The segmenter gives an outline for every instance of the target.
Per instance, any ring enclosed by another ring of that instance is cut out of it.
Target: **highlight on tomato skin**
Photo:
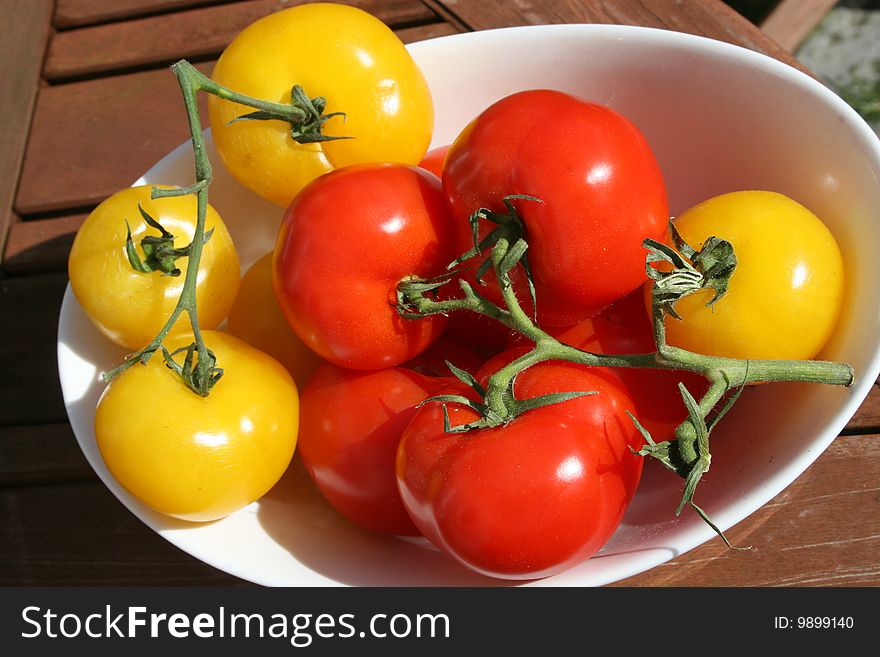
[[[503,426],[460,434],[445,432],[443,403],[429,403],[420,407],[403,435],[397,455],[397,476],[402,500],[416,525],[434,545],[474,571],[491,577],[507,579],[534,579],[554,575],[594,555],[614,532],[635,492],[644,461],[631,450],[640,448],[644,440],[624,412],[634,405],[621,382],[598,376],[585,367],[553,362],[536,365],[522,372],[515,383],[518,397],[525,398],[559,391],[594,390],[600,393],[529,411]],[[444,405],[453,426],[475,421],[479,415],[461,403],[449,402]],[[439,393],[473,396],[471,388],[456,383]]]
[[[274,251],[273,278],[275,293],[288,322],[303,342],[321,357],[340,366],[355,369],[377,369],[395,366],[416,357],[441,335],[447,320],[439,314],[417,319],[402,318],[396,308],[398,283],[406,277],[429,279],[446,273],[446,266],[457,256],[449,239],[452,219],[436,175],[414,166],[381,163],[342,168],[317,179],[299,194],[284,215]]]
[[[144,365],[134,365],[120,374],[108,385],[99,401],[94,424],[97,445],[108,470],[125,490],[155,511],[190,522],[216,521],[240,510],[262,497],[282,477],[290,462],[296,446],[299,423],[299,396],[292,377],[280,363],[239,339],[219,331],[203,331],[205,342],[225,371],[206,398],[194,394],[164,362],[161,354],[155,355]],[[192,334],[178,334],[168,339],[165,346],[172,352],[193,342]]]
[[[238,181],[262,197],[285,208],[306,184],[327,172],[349,165],[385,161],[416,165],[427,151],[432,135],[434,119],[433,99],[425,77],[399,37],[382,21],[358,7],[336,3],[305,3],[275,11],[251,23],[224,49],[211,74],[212,80],[230,89],[260,99],[289,104],[293,85],[300,86],[308,99],[324,98],[326,105],[322,115],[329,118],[320,125],[320,136],[339,138],[328,141],[299,143],[291,137],[291,125],[275,120],[235,120],[253,109],[210,95],[207,100],[209,120],[218,154],[226,168]]]
[[[142,216],[143,211],[173,236],[173,248],[182,249],[191,243],[196,228],[197,206],[195,196],[183,196],[155,199],[151,195],[154,187],[169,188],[163,185],[143,185],[121,189],[105,199],[91,212],[78,230],[68,257],[68,272],[71,288],[84,312],[99,331],[113,343],[131,349],[144,348],[161,329],[171,314],[183,289],[189,258],[181,257],[173,262],[180,275],[167,275],[158,270],[145,272],[135,270],[126,254],[126,231],[130,230],[135,253],[144,256],[141,239],[160,236],[159,230],[150,226]],[[234,301],[239,284],[240,266],[237,251],[224,221],[214,208],[208,203],[205,220],[206,231],[214,231],[202,250],[196,292],[201,327],[215,329],[226,316]],[[188,317],[182,315],[170,330],[171,334],[192,330]]]
[[[707,304],[713,295],[713,290],[701,290],[680,300],[675,307],[682,320],[667,318],[665,324],[669,344],[707,355],[744,359],[811,359],[819,353],[833,332],[842,308],[845,280],[843,257],[834,236],[818,216],[797,201],[779,193],[760,190],[745,190],[718,195],[699,203],[678,216],[673,223],[685,241],[697,249],[712,235],[732,243],[738,263],[725,295],[709,308]]]
[[[663,239],[669,216],[667,195],[660,167],[644,135],[630,120],[610,108],[557,91],[537,89],[510,94],[485,110],[455,138],[443,164],[443,187],[455,215],[459,248],[462,253],[474,244],[467,218],[482,207],[496,213],[505,211],[504,197],[527,195],[512,202],[525,227],[529,261],[538,298],[538,323],[543,327],[571,325],[602,310],[616,300],[641,286],[646,278],[643,239]],[[522,303],[529,298],[524,287],[517,290]],[[485,279],[497,288],[491,271]],[[492,227],[483,225],[480,240]]]

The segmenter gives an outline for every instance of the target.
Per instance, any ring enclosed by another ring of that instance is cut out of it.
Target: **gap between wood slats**
[[[283,0],[250,0],[196,9],[56,33],[50,42],[43,73],[48,80],[70,79],[94,75],[110,71],[170,63],[181,58],[202,58],[217,56],[236,34],[258,18],[282,9],[302,3]],[[361,7],[389,25],[396,28],[436,22],[439,17],[418,0],[347,0],[347,4]]]
[[[554,2],[538,2],[533,0],[431,0],[435,4],[441,5],[459,21],[473,30],[479,30],[530,24],[587,23],[633,25],[660,28],[700,35],[735,44],[772,56],[792,66],[808,72],[793,56],[746,19],[720,0],[703,0],[699,2],[683,2],[679,0],[593,0],[586,2],[579,0],[558,0]]]
[[[47,87],[39,95],[14,210],[24,217],[39,213],[61,211],[95,205],[120,188],[129,185],[167,153],[188,138],[188,129],[179,90],[173,75],[164,69]],[[444,23],[399,30],[398,35],[406,42],[450,34],[456,29]],[[209,74],[214,62],[202,62],[197,67]],[[204,98],[201,94],[200,101],[205,120]]]
[[[3,261],[3,273],[9,275],[22,275],[46,272],[62,272],[66,271],[68,257],[76,232],[87,217],[87,213],[77,213],[69,216],[21,221],[13,224],[10,229]]]
[[[166,69],[43,88],[38,97],[14,209],[20,216],[96,205],[119,189],[127,187],[167,153],[190,137],[179,89],[173,74]],[[200,95],[199,101],[203,119],[207,115],[204,95]],[[203,73],[210,73],[213,63],[204,63],[197,66]]]
[[[221,4],[240,0],[57,0],[53,22],[55,29],[61,30],[129,19],[206,6]]]

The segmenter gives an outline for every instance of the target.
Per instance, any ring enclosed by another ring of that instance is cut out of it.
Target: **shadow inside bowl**
[[[259,523],[267,534],[306,567],[328,578],[347,585],[381,587],[418,586],[484,587],[517,585],[521,582],[498,580],[469,571],[436,549],[424,538],[391,536],[362,529],[351,523],[333,509],[310,479],[300,460],[296,456],[284,476],[274,488],[261,499],[257,513]]]

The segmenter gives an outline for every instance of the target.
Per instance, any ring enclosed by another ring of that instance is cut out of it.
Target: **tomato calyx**
[[[151,195],[153,199],[194,194],[197,200],[197,215],[194,233],[190,244],[179,251],[173,248],[173,236],[141,208],[141,213],[148,225],[159,230],[161,235],[141,242],[147,262],[143,261],[137,256],[129,229],[125,248],[134,269],[154,266],[174,276],[173,261],[184,255],[190,259],[185,278],[176,306],[159,332],[145,347],[127,356],[121,365],[101,376],[107,383],[136,363],[146,364],[156,351],[162,349],[166,364],[179,375],[188,388],[201,396],[206,396],[222,375],[222,369],[216,366],[216,357],[207,349],[199,326],[196,293],[199,265],[204,245],[212,234],[205,230],[209,187],[213,177],[211,164],[207,154],[196,95],[201,91],[263,111],[278,112],[293,124],[304,117],[320,125],[334,114],[321,117],[327,102],[320,98],[309,102],[309,112],[297,107],[264,101],[239,94],[216,83],[185,60],[180,60],[171,66],[181,91],[190,129],[194,156],[196,183],[180,188],[152,188]],[[193,342],[188,349],[183,365],[178,364],[162,344],[182,313],[188,314],[193,334]],[[294,97],[307,97],[301,90]]]
[[[158,271],[165,275],[175,277],[180,276],[181,271],[175,264],[177,259],[184,257],[189,257],[192,249],[192,243],[183,248],[174,248],[174,235],[168,231],[138,204],[138,209],[146,224],[160,232],[160,236],[147,235],[142,238],[139,243],[144,254],[143,260],[138,254],[132,238],[130,225],[126,219],[126,226],[127,234],[125,248],[128,260],[134,270],[141,273],[150,273]],[[213,229],[205,234],[204,239],[205,243],[210,239]]]
[[[166,366],[177,374],[186,385],[190,389],[202,397],[207,397],[211,389],[223,375],[224,369],[216,367],[217,358],[209,348],[203,354],[199,352],[196,342],[171,352],[163,346],[161,349]],[[173,358],[178,354],[186,352],[182,366]]]
[[[515,235],[512,242],[502,232],[494,237],[490,257],[503,299],[503,309],[477,292],[466,281],[458,279],[464,297],[436,299],[438,290],[455,276],[425,281],[410,278],[398,286],[398,312],[407,318],[465,310],[486,314],[533,341],[534,347],[491,375],[483,387],[468,372],[452,372],[476,394],[478,401],[462,395],[439,396],[428,401],[443,403],[445,430],[456,433],[506,424],[531,409],[566,400],[564,396],[547,395],[518,401],[513,394],[513,383],[520,372],[539,363],[556,360],[597,367],[648,368],[691,371],[702,375],[710,382],[706,393],[697,401],[683,385],[679,387],[688,416],[667,440],[657,442],[633,415],[629,414],[646,443],[636,454],[656,459],[686,481],[684,491],[675,513],[679,515],[687,504],[732,548],[723,533],[693,500],[696,487],[710,466],[709,435],[733,404],[746,384],[774,381],[800,381],[849,386],[855,377],[851,365],[822,361],[746,360],[709,356],[666,345],[663,314],[673,312],[676,300],[700,289],[713,288],[717,302],[723,297],[736,263],[732,245],[722,240],[708,240],[699,252],[686,245],[673,231],[673,238],[683,253],[648,239],[643,242],[647,249],[646,270],[658,273],[652,277],[652,315],[656,352],[639,354],[601,354],[584,351],[559,341],[538,326],[532,316],[524,311],[513,288],[510,273],[523,258],[529,246],[522,235]],[[452,426],[445,403],[463,403],[480,417],[465,425]],[[480,243],[452,263],[458,265],[481,253]],[[672,272],[659,272],[650,265],[663,260],[675,267]]]
[[[291,90],[291,99],[289,105],[276,108],[268,106],[235,118],[232,122],[244,120],[277,120],[289,122],[291,126],[290,135],[293,140],[301,144],[313,143],[352,138],[347,136],[332,136],[323,134],[322,129],[325,122],[334,117],[338,116],[345,117],[345,113],[337,111],[324,115],[327,102],[323,95],[311,99],[300,85],[294,85]]]
[[[540,203],[544,202],[539,198],[524,194],[511,194],[503,197],[502,201],[506,208],[507,212],[494,212],[486,208],[481,208],[470,215],[468,221],[472,232],[473,247],[460,256],[447,267],[451,270],[494,247],[502,237],[512,244],[517,244],[521,238],[525,238],[525,225],[513,203],[516,199]],[[524,248],[522,254],[513,254],[509,256],[522,265],[526,276],[532,303],[535,304],[535,292],[532,274]],[[487,257],[479,264],[475,276],[477,282],[484,286],[483,276],[493,267],[492,257]],[[497,225],[481,240],[479,235],[481,219]]]
[[[651,239],[644,240],[643,244],[648,252],[646,260],[646,273],[654,282],[652,289],[652,296],[657,306],[665,313],[677,319],[682,319],[674,310],[675,303],[683,297],[703,289],[713,289],[715,295],[705,304],[710,307],[716,303],[726,294],[730,280],[736,270],[737,260],[732,245],[727,241],[713,236],[707,239],[699,251],[686,243],[670,220],[669,229],[675,249]],[[661,270],[651,265],[659,262],[665,262],[672,266],[670,270]]]
[[[455,377],[471,389],[481,401],[477,401],[467,396],[454,394],[436,395],[428,398],[419,405],[430,403],[441,403],[443,409],[444,431],[448,433],[462,433],[476,429],[491,428],[506,425],[523,413],[543,407],[564,402],[575,398],[597,394],[597,391],[578,391],[546,394],[522,399],[516,398],[513,391],[515,376],[511,377],[502,393],[492,398],[488,397],[486,388],[481,385],[472,374],[446,361],[446,365]],[[459,425],[452,425],[446,403],[462,404],[481,416],[476,421]]]

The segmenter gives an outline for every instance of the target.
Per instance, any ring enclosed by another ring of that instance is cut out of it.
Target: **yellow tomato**
[[[764,191],[740,191],[721,195],[696,205],[675,219],[675,225],[685,241],[698,251],[711,235],[729,241],[733,246],[738,262],[726,295],[710,307],[705,306],[715,291],[703,290],[682,298],[674,308],[683,320],[667,317],[665,321],[668,344],[708,355],[747,359],[810,359],[819,352],[832,333],[841,309],[844,285],[844,265],[837,243],[826,225],[804,206],[781,194]]]
[[[324,97],[327,102],[325,114],[344,111],[345,117],[332,117],[324,124],[323,135],[352,137],[319,143],[299,144],[292,139],[289,124],[275,120],[234,120],[254,109],[209,95],[208,102],[209,116],[216,147],[228,170],[243,184],[269,200],[285,207],[310,180],[335,168],[362,162],[389,161],[417,164],[428,149],[433,128],[433,106],[426,80],[398,37],[384,23],[360,9],[344,5],[317,3],[293,7],[262,17],[243,30],[224,51],[211,74],[214,81],[239,93],[270,102],[289,103],[293,85],[300,85],[309,98]]]
[[[164,364],[161,353],[156,353],[146,365],[136,364],[117,376],[108,386],[98,404],[95,421],[97,443],[107,467],[122,487],[152,509],[190,522],[216,520],[247,506],[265,494],[285,472],[294,452],[298,430],[299,404],[297,389],[288,372],[277,361],[235,337],[207,330],[203,338],[225,373],[204,398],[188,389],[176,374]],[[169,351],[189,345],[193,335],[181,334],[167,341]]]
[[[228,331],[275,358],[288,369],[300,389],[304,386],[321,359],[304,344],[291,329],[276,300],[272,282],[272,254],[271,250],[256,262],[243,276],[237,297],[228,317]]]
[[[142,273],[133,268],[126,254],[126,221],[130,227],[133,242],[136,246],[145,235],[159,235],[159,231],[147,225],[139,210],[138,205],[173,235],[175,248],[185,247],[192,241],[196,222],[196,199],[192,195],[151,200],[152,185],[123,189],[102,202],[87,218],[76,235],[68,260],[68,272],[72,290],[86,314],[104,335],[116,343],[133,350],[146,346],[164,325],[175,306],[182,290],[188,263],[186,256],[177,260],[176,265],[181,271],[180,276],[170,276],[157,271]],[[201,255],[196,296],[201,327],[209,329],[216,327],[225,317],[234,300],[240,277],[238,257],[228,230],[215,210],[209,205],[206,216],[206,230],[214,230]],[[188,318],[184,313],[173,327],[172,333],[191,330]],[[139,256],[145,257],[140,247],[135,246]]]

